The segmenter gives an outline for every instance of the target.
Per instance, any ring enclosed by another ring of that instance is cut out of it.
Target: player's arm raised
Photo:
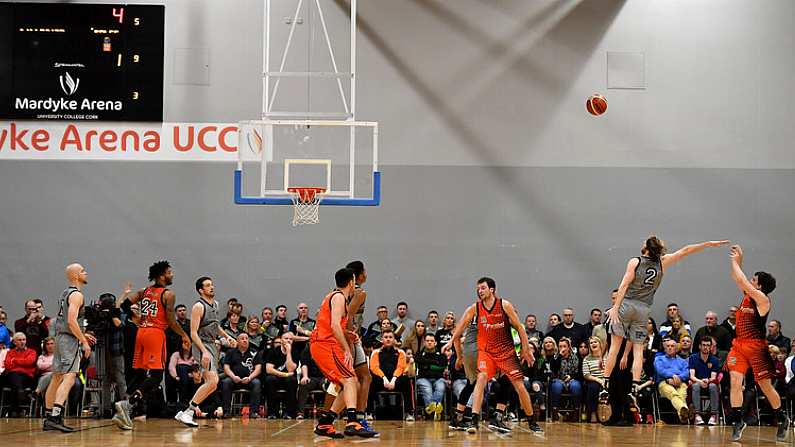
[[[668,268],[687,256],[697,253],[709,247],[718,247],[723,245],[727,245],[730,241],[726,240],[718,240],[714,241],[708,241],[696,244],[686,245],[673,253],[664,255],[660,258],[664,269]]]
[[[749,295],[752,300],[754,300],[761,315],[765,315],[768,313],[770,304],[769,298],[759,290],[754,287],[745,274],[742,269],[743,253],[742,248],[738,245],[731,246],[730,254],[732,273],[732,277],[740,290]]]
[[[535,360],[533,355],[530,351],[528,338],[522,323],[517,314],[512,304],[509,301],[502,299],[503,309],[511,324],[516,331],[517,331],[520,338],[521,350],[521,358],[527,362],[528,366],[532,366]]]
[[[624,298],[629,285],[635,278],[635,273],[640,261],[638,258],[633,258],[628,261],[625,273],[620,284],[616,296],[616,300],[614,304],[608,312],[608,321],[618,321],[618,310]]]

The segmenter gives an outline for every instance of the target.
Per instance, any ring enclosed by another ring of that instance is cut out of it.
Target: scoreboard
[[[46,3],[0,3],[0,119],[17,120],[36,120],[163,121],[164,30],[165,8],[161,5]]]

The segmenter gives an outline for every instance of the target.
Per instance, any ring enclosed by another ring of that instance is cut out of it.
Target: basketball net
[[[324,188],[316,188],[312,187],[308,188],[301,187],[297,188],[288,188],[294,207],[294,214],[292,224],[294,226],[316,224],[319,222],[319,207],[322,199],[322,195],[327,190]]]

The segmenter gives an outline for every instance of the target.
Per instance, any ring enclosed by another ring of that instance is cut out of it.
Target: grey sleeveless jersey
[[[625,295],[625,299],[638,301],[649,306],[653,304],[654,295],[661,283],[663,275],[662,265],[660,260],[655,260],[645,256],[637,257],[640,261],[635,271],[635,277],[628,287]]]
[[[198,336],[202,341],[213,342],[219,337],[219,320],[219,308],[218,301],[215,301],[211,304],[200,298],[197,302],[202,304],[204,308],[203,316],[199,325],[198,331]]]
[[[365,303],[362,303],[355,315],[354,314],[351,321],[353,330],[358,333],[363,326],[363,322],[365,307]],[[365,291],[359,285],[355,285],[356,291]]]
[[[68,310],[69,306],[68,302],[68,298],[72,293],[80,291],[74,287],[69,287],[62,292],[62,295],[59,301],[59,310],[51,332],[53,336],[63,334],[73,335],[69,328],[67,320],[68,318]],[[78,324],[81,324],[84,317],[84,306],[81,305],[77,316]]]
[[[470,323],[466,331],[463,342],[463,346],[465,350],[473,348],[476,352],[477,350],[478,331],[477,320],[476,322],[477,317],[474,317]]]

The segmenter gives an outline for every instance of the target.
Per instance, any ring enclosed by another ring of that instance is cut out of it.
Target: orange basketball
[[[606,112],[608,106],[607,101],[605,97],[597,93],[595,93],[587,99],[586,104],[586,108],[589,113],[595,116],[599,116]]]

